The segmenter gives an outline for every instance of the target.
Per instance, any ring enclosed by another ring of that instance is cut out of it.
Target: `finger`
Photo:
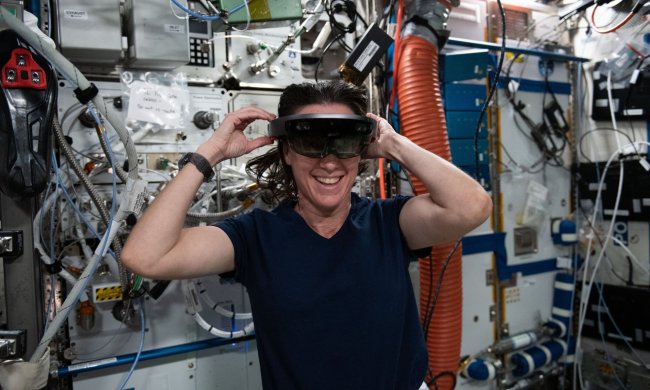
[[[247,145],[247,153],[264,146],[272,144],[274,141],[274,137],[266,136],[261,136],[249,141]]]
[[[272,120],[276,118],[276,115],[261,108],[256,106],[248,106],[243,108],[242,108],[232,112],[231,114],[234,114],[239,117],[244,118],[255,119]]]
[[[228,113],[221,124],[232,125],[234,129],[242,131],[249,125],[256,120],[263,120],[270,121],[275,119],[275,115],[257,107],[248,107]]]
[[[373,119],[377,121],[380,121],[382,118],[379,116],[373,113],[367,113],[366,116]]]

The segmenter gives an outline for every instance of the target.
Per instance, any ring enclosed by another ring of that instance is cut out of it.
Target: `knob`
[[[193,118],[193,122],[196,127],[200,129],[206,129],[212,126],[214,119],[214,115],[212,112],[204,111],[199,111],[195,113]]]

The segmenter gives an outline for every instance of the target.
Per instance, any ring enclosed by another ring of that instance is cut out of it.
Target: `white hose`
[[[254,322],[249,324],[242,330],[231,332],[224,331],[213,326],[207,323],[198,312],[193,315],[196,322],[204,329],[215,336],[223,338],[234,338],[241,337],[245,336],[254,332]]]
[[[197,289],[199,293],[201,298],[205,301],[208,306],[217,313],[227,318],[239,320],[249,320],[253,318],[252,313],[235,313],[222,307],[217,303],[207,294],[207,290],[202,288],[202,283],[200,279],[198,279],[193,283],[200,288]]]
[[[119,223],[112,221],[109,225],[109,229],[104,235],[91,259],[76,283],[64,301],[60,310],[48,327],[30,359],[31,362],[37,362],[46,350],[52,338],[59,332],[59,328],[63,325],[71,311],[87,286],[91,278],[94,274],[102,258],[106,255],[109,245],[112,241],[119,230]]]

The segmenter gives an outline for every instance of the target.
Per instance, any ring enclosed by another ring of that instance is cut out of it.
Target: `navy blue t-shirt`
[[[235,279],[247,287],[253,314],[264,390],[341,389],[390,389],[401,390],[418,389],[426,374],[427,354],[407,265],[415,256],[408,248],[398,224],[399,212],[409,197],[400,197],[379,201],[362,198],[353,193],[350,214],[338,232],[328,240],[312,230],[287,201],[271,211],[257,210],[216,224],[231,238],[235,253]]]

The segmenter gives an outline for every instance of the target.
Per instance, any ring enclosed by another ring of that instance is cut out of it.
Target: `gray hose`
[[[210,213],[188,212],[187,217],[203,220],[207,219],[214,220],[222,220],[231,217],[240,213],[250,206],[246,201],[240,205],[234,208],[224,211],[225,212]]]
[[[54,133],[58,144],[69,164],[89,194],[92,201],[98,210],[103,223],[108,227],[109,219],[109,213],[103,201],[96,188],[90,181],[83,171],[83,169],[75,158],[72,150],[65,138],[64,133],[56,116],[54,116],[53,123]],[[126,271],[122,264],[120,255],[122,248],[122,243],[117,235],[112,243],[118,265],[120,282],[123,292],[126,293],[128,286],[127,281],[128,279]],[[113,202],[117,201],[114,198]]]
[[[117,175],[117,176],[121,181],[121,182],[125,183],[127,179],[127,172],[122,169],[117,163],[116,161],[112,161],[114,169]],[[110,160],[111,153],[109,151],[105,138],[98,133],[98,136],[101,147],[105,155]]]

